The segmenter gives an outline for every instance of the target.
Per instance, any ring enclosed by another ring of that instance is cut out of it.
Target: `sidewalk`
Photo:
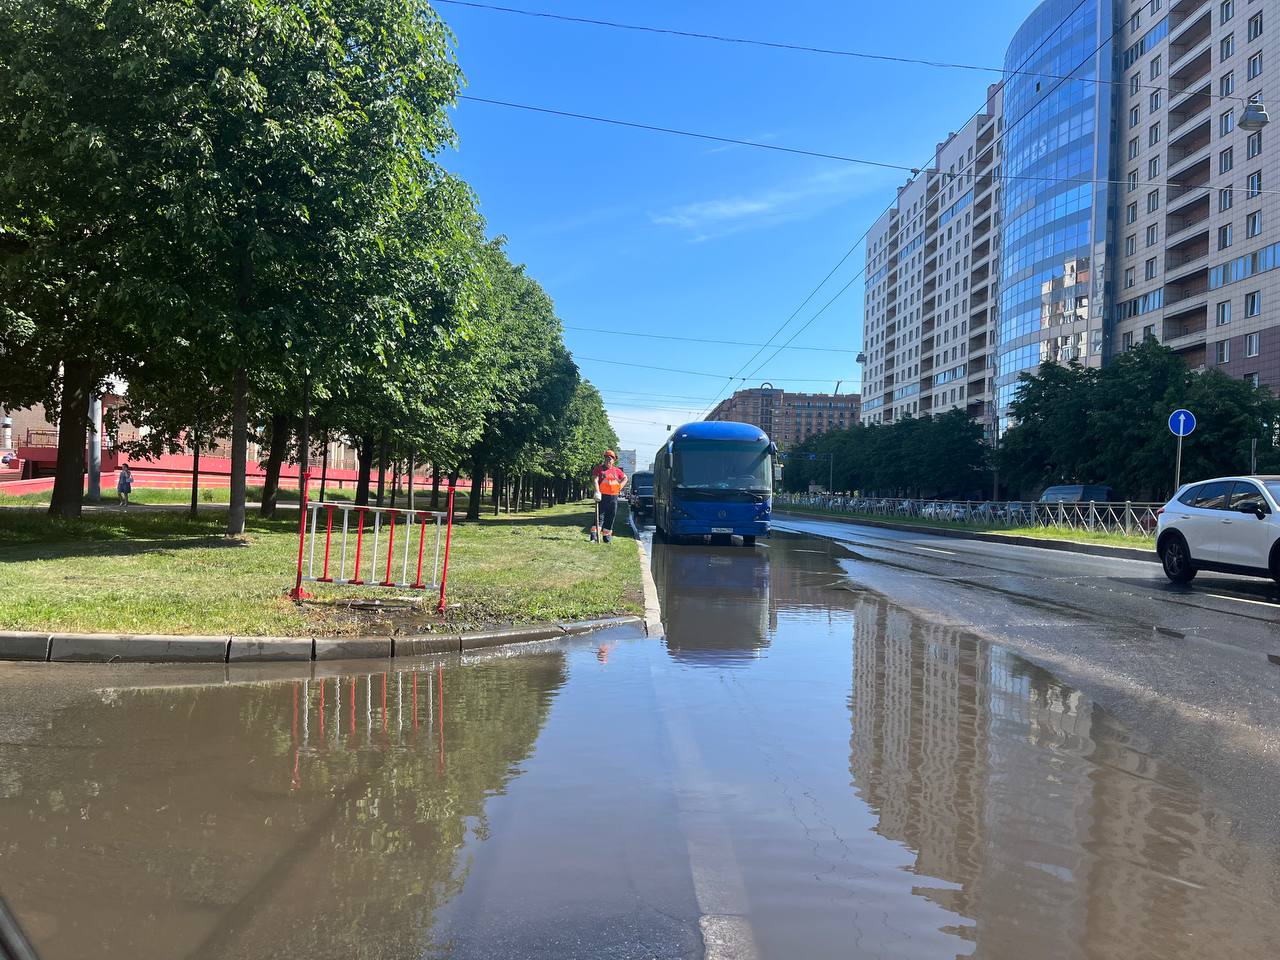
[[[1012,534],[904,523],[789,509],[785,511],[773,511],[776,517],[783,518],[787,516],[888,529],[958,539],[966,539],[991,543],[1015,545],[1103,557],[1159,563],[1153,544],[1150,549],[1117,546],[1081,541],[1043,538]]]

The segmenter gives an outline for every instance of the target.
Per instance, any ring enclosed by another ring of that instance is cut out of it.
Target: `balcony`
[[[1170,174],[1166,197],[1166,202],[1170,215],[1174,214],[1186,204],[1193,202],[1203,195],[1207,202],[1208,194],[1204,189],[1210,180],[1211,157],[1202,153],[1199,159],[1180,168],[1176,176]]]
[[[1174,320],[1185,321],[1191,316],[1204,314],[1207,309],[1207,301],[1208,297],[1207,284],[1202,282],[1198,287],[1166,287],[1164,314],[1165,322]]]
[[[979,290],[970,290],[970,308],[975,307],[983,306],[989,301],[989,287],[984,287]]]
[[[1197,196],[1194,192],[1178,198],[1176,203],[1171,201],[1168,206],[1166,224],[1166,245],[1178,245],[1190,236],[1192,231],[1208,230],[1207,224],[1210,214],[1209,190],[1202,188]]]
[[[1211,38],[1212,28],[1212,9],[1206,8],[1199,15],[1186,17],[1175,29],[1172,25],[1168,42],[1170,65],[1171,70],[1180,69],[1180,61],[1189,54],[1195,52]]]
[[[971,334],[968,344],[968,353],[971,358],[985,351],[987,347],[987,339],[985,332],[974,335]]]
[[[1211,0],[1176,0],[1170,5],[1168,14],[1170,29],[1174,31],[1189,19],[1193,18],[1199,10]]]
[[[1211,118],[1206,115],[1200,121],[1184,125],[1180,132],[1170,137],[1168,146],[1167,175],[1171,180],[1179,173],[1179,167],[1192,157],[1202,155],[1211,142]]]
[[[1204,115],[1212,104],[1211,83],[1204,77],[1191,82],[1188,86],[1180,88],[1176,87],[1172,88],[1175,92],[1171,97],[1168,113],[1168,123],[1170,135],[1176,135],[1184,125]]]

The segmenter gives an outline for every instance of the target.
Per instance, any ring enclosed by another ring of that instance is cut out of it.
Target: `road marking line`
[[[913,543],[912,545],[917,549],[924,550],[931,552],[947,555],[956,555],[957,551],[952,551],[928,547]]]
[[[1280,607],[1280,604],[1237,597],[1208,593],[1204,595],[1214,598],[1270,607]]]

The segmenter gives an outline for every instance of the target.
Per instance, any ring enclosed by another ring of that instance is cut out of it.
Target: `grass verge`
[[[455,525],[450,565],[449,608],[443,621],[433,613],[435,596],[411,595],[417,606],[392,617],[351,611],[346,602],[353,599],[400,599],[404,591],[312,584],[316,602],[300,605],[288,600],[297,552],[296,514],[269,521],[251,516],[244,538],[231,540],[221,535],[223,518],[214,513],[193,521],[177,511],[98,511],[74,523],[27,511],[0,511],[0,564],[5,586],[0,593],[0,629],[91,632],[273,635],[344,634],[470,629],[501,624],[591,618],[643,610],[638,553],[626,534],[610,547],[589,545],[586,535],[592,512],[589,504],[578,503]]]
[[[846,512],[808,506],[801,508],[789,509],[785,507],[776,512],[828,516],[852,521],[866,520],[887,522],[920,528],[924,530],[962,530],[1014,537],[1018,536],[1049,540],[1058,540],[1101,545],[1154,549],[1154,535],[1113,533],[1063,528],[1028,526],[1010,528],[967,522],[941,522],[924,518],[889,516]]]
[[[190,503],[190,488],[135,486],[130,496],[132,505],[166,505]],[[47,505],[50,501],[51,490],[16,495],[0,493],[0,505],[27,506]],[[198,494],[199,505],[226,505],[229,500],[229,487],[201,487]],[[355,494],[353,483],[341,489],[331,483],[326,486],[325,501],[353,501]],[[283,506],[297,503],[297,490],[291,486],[280,489],[278,501]],[[106,506],[116,506],[117,498],[115,485],[102,487],[101,503]],[[245,489],[248,502],[256,503],[261,501],[262,485],[250,485]],[[431,497],[430,490],[419,489],[415,505],[421,508],[429,505]],[[465,508],[467,493],[458,491],[454,502]],[[310,490],[311,498],[317,498],[319,494],[319,481],[313,481]],[[404,506],[404,490],[400,491],[397,502],[399,506]],[[447,488],[441,488],[442,509],[447,497]]]

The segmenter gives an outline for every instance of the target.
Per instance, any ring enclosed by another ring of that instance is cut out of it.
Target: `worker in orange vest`
[[[598,504],[598,520],[599,528],[593,527],[591,533],[591,541],[595,543],[601,534],[605,544],[611,543],[613,523],[616,515],[618,499],[629,479],[623,470],[616,466],[617,456],[613,450],[605,450],[605,463],[596,467],[593,473],[595,488],[595,499]]]

